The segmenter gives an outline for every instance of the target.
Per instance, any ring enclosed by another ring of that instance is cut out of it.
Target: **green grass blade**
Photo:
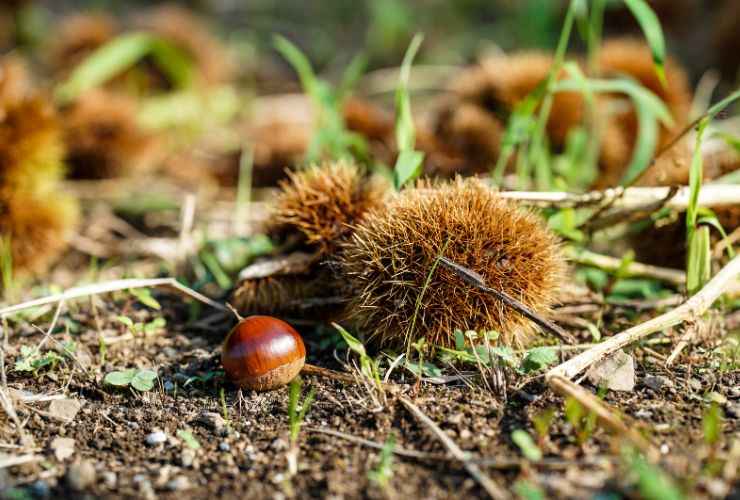
[[[555,91],[582,91],[585,81],[592,91],[598,93],[620,93],[628,95],[634,103],[638,120],[639,132],[632,158],[622,179],[622,185],[628,185],[636,178],[650,165],[656,149],[658,132],[658,122],[670,127],[673,122],[668,108],[656,95],[633,80],[625,79],[607,80],[593,79],[571,78],[558,82],[555,86]]]
[[[177,47],[163,39],[153,38],[151,43],[150,50],[151,55],[155,63],[164,73],[169,81],[175,88],[182,89],[187,88],[191,83],[194,70],[193,66],[193,62],[187,54]]]
[[[400,70],[399,83],[396,93],[396,125],[395,130],[397,145],[399,153],[394,169],[394,185],[397,190],[420,175],[422,171],[423,154],[414,150],[415,142],[415,129],[411,110],[410,97],[408,89],[411,65],[416,54],[423,40],[423,36],[417,33],[412,40],[404,56]]]
[[[665,41],[659,19],[648,4],[643,0],[624,0],[627,6],[634,16],[641,28],[651,50],[656,72],[662,84],[667,85],[664,66],[666,57]]]
[[[102,84],[131,66],[150,52],[153,44],[153,38],[149,33],[137,32],[119,36],[97,49],[80,64],[74,70],[68,79],[56,89],[56,97],[63,102],[68,102],[76,98],[83,93]]]
[[[274,35],[274,46],[279,53],[289,62],[298,75],[302,85],[306,92],[314,98],[318,98],[318,80],[313,70],[309,61],[300,49],[286,38],[280,35]]]
[[[368,60],[367,56],[361,53],[354,56],[343,73],[342,78],[336,93],[337,95],[337,99],[341,102],[349,93],[354,87],[367,68]]]
[[[740,87],[732,93],[714,105],[710,107],[705,116],[710,120],[714,119],[717,115],[735,101],[740,99]]]
[[[415,140],[415,131],[411,113],[410,100],[408,88],[409,82],[411,65],[423,39],[423,35],[417,34],[412,40],[404,56],[400,70],[399,85],[396,94],[396,110],[397,114],[396,129],[396,135],[397,145],[399,150],[408,150],[413,149]]]

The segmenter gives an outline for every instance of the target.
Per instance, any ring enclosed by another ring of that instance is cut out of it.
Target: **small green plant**
[[[207,241],[199,250],[197,258],[194,263],[199,280],[198,286],[214,281],[221,289],[226,290],[230,289],[239,271],[251,263],[257,258],[274,250],[274,244],[268,237],[262,234],[258,234],[247,238],[238,237]]]
[[[415,129],[411,112],[410,97],[408,87],[412,62],[423,40],[423,35],[417,34],[412,40],[403,59],[400,71],[399,84],[396,93],[396,140],[399,153],[394,168],[394,188],[399,189],[409,182],[421,175],[424,157],[423,153],[415,150]]]
[[[308,393],[300,403],[300,398],[302,382],[299,376],[290,383],[289,390],[289,401],[288,408],[290,435],[290,440],[291,446],[296,446],[301,427],[310,408],[315,396],[315,388],[311,387]]]
[[[394,434],[391,434],[385,442],[379,456],[378,464],[376,468],[368,472],[368,479],[379,486],[383,491],[387,488],[390,481],[393,476],[393,452],[395,448],[396,439]]]
[[[640,454],[632,450],[627,450],[623,455],[630,471],[636,478],[637,487],[642,498],[646,500],[683,500],[685,497],[679,489],[665,472],[655,465],[651,464]]]
[[[418,361],[413,361],[407,358],[404,363],[404,367],[408,369],[412,373],[418,377],[426,376],[427,377],[440,377],[442,374],[442,370],[433,363],[425,359],[425,355],[427,351],[427,343],[425,338],[422,337],[415,342],[411,344],[413,350],[417,353]]]
[[[206,384],[210,381],[223,378],[226,373],[222,370],[210,370],[200,375],[186,376],[182,374],[177,374],[184,378],[183,387],[186,387],[191,384],[197,383],[202,384]]]
[[[517,445],[526,459],[535,462],[542,460],[542,452],[529,433],[521,429],[517,429],[512,432],[511,437],[512,441]]]
[[[150,390],[154,387],[154,383],[157,378],[157,372],[146,369],[141,370],[136,368],[132,368],[126,370],[109,372],[103,379],[104,384],[117,387],[130,387],[141,392],[146,392]]]
[[[592,412],[587,412],[583,405],[574,398],[570,397],[566,399],[565,408],[565,413],[566,419],[571,425],[575,433],[578,444],[582,444],[588,441],[596,428],[597,420],[596,414]]]
[[[231,422],[225,396],[225,391],[222,386],[219,391],[220,400],[222,409],[222,415],[226,423],[227,427],[231,428]]]
[[[715,401],[705,410],[702,420],[702,424],[705,443],[711,447],[716,446],[721,437],[721,432],[723,417],[723,412],[720,406]]]
[[[157,300],[153,297],[149,288],[133,288],[128,291],[137,299],[137,300],[146,306],[155,310],[161,310],[161,306]]]
[[[435,347],[439,352],[439,358],[446,362],[459,362],[486,367],[491,367],[495,362],[500,362],[522,374],[530,374],[541,370],[551,365],[557,361],[557,352],[551,347],[535,347],[526,351],[520,360],[515,353],[509,346],[494,346],[490,344],[499,338],[498,332],[493,331],[480,333],[473,331],[462,332],[456,329],[455,334],[456,348],[452,349],[441,346]]]
[[[689,186],[690,192],[686,215],[687,242],[688,246],[686,269],[686,288],[691,296],[698,291],[711,279],[711,252],[710,227],[716,227],[725,239],[725,232],[713,212],[699,205],[699,193],[702,185],[703,171],[703,161],[701,149],[704,134],[711,121],[723,110],[740,97],[739,89],[713,106],[697,121],[696,130],[695,148],[690,168]],[[729,244],[728,251],[732,254],[733,250]]]
[[[15,288],[13,272],[13,262],[11,242],[11,235],[0,235],[0,275],[3,295],[10,296]]]
[[[524,500],[545,500],[545,495],[541,488],[536,485],[530,481],[526,480],[518,480],[514,485],[513,489],[517,496]]]
[[[14,370],[18,372],[23,372],[32,373],[35,377],[42,368],[55,369],[58,364],[66,359],[54,351],[48,351],[42,354],[37,347],[21,346],[21,352],[20,357],[15,361]],[[75,351],[69,350],[70,355]],[[69,352],[65,348],[65,353]]]
[[[291,477],[297,473],[298,469],[298,439],[302,425],[314,399],[316,390],[312,387],[301,403],[300,400],[302,381],[300,377],[296,377],[290,384],[289,389],[289,396],[288,409],[290,446],[286,456],[288,464],[288,472]]]
[[[148,322],[135,322],[130,318],[126,316],[117,316],[116,319],[127,328],[132,335],[148,337],[162,331],[166,325],[166,320],[162,317],[157,317]]]
[[[332,323],[352,352],[356,353],[360,359],[360,371],[378,390],[382,390],[382,386],[380,374],[379,361],[374,359],[367,354],[365,347],[358,339],[353,336],[345,329],[337,323]]]
[[[98,333],[98,342],[100,361],[101,366],[105,364],[106,360],[107,352],[107,345],[104,337],[102,333]]]
[[[356,56],[349,64],[338,87],[334,88],[327,82],[317,77],[308,59],[294,44],[284,37],[277,35],[274,39],[274,46],[291,65],[298,75],[304,91],[313,102],[318,115],[314,134],[308,148],[305,159],[309,163],[316,162],[327,157],[335,159],[367,156],[367,145],[360,135],[347,130],[342,111],[342,104],[349,91],[364,70],[366,62],[365,56]]]
[[[549,435],[550,428],[555,418],[557,411],[555,407],[550,407],[533,416],[531,420],[538,438],[538,445],[541,447]]]
[[[183,440],[183,441],[190,449],[197,450],[201,448],[201,444],[194,436],[190,430],[185,429],[177,430],[177,437]]]
[[[737,370],[740,365],[740,335],[735,334],[733,335],[729,335],[723,340],[721,345],[715,349],[714,354],[716,361],[717,368],[722,372],[727,372]]]
[[[558,358],[557,353],[552,347],[536,347],[528,350],[525,354],[518,370],[526,374],[539,371],[557,362]]]

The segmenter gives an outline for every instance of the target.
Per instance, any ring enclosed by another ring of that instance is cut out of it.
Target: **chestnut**
[[[287,323],[274,317],[254,315],[240,320],[227,336],[222,347],[222,363],[228,378],[241,387],[261,391],[269,390],[288,384],[304,367],[306,351],[302,339],[296,330]]]

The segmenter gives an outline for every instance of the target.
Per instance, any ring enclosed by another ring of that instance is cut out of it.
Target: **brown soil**
[[[331,497],[340,498],[451,498],[486,497],[483,490],[396,398],[406,394],[464,450],[482,461],[482,470],[508,489],[519,479],[538,484],[554,498],[591,498],[599,492],[613,492],[623,498],[638,498],[618,453],[620,440],[600,428],[581,446],[563,415],[563,401],[546,387],[541,377],[511,376],[506,395],[484,389],[481,383],[415,384],[415,378],[396,369],[394,378],[398,385],[387,392],[388,405],[377,409],[363,387],[314,376],[304,376],[304,390],[311,386],[317,391],[299,438],[298,473],[290,478],[287,463],[288,441],[287,388],[265,393],[240,391],[218,376],[207,382],[183,383],[187,378],[219,370],[219,344],[232,322],[219,312],[188,324],[188,308],[176,297],[159,296],[169,326],[160,335],[121,342],[108,348],[104,365],[100,364],[98,330],[106,336],[125,334],[125,329],[114,317],[122,313],[139,321],[155,316],[124,297],[97,302],[99,324],[85,301],[71,307],[71,313],[62,315],[60,325],[78,325],[77,333],[53,333],[56,341],[73,340],[77,343],[77,362],[68,361],[34,376],[8,370],[8,387],[45,396],[63,391],[84,404],[71,423],[63,423],[47,414],[48,403],[17,403],[16,410],[41,460],[32,463],[0,470],[0,483],[17,487],[8,491],[67,498],[114,497],[204,498]],[[740,373],[709,368],[710,352],[688,349],[677,367],[665,371],[660,355],[670,354],[671,344],[633,351],[637,361],[637,385],[633,393],[608,392],[604,400],[627,416],[665,451],[663,466],[701,497],[730,493],[721,471],[713,478],[705,474],[710,450],[703,442],[702,421],[706,393],[715,392],[725,398],[722,437],[714,455],[727,458],[732,439],[739,432]],[[393,433],[398,446],[428,454],[418,458],[395,457],[389,484],[384,490],[368,479],[368,472],[377,467],[380,450],[313,430],[335,431],[381,444]],[[530,419],[550,407],[557,412],[548,436],[539,443],[546,457],[538,463],[527,462],[509,436],[519,427],[536,436]],[[136,366],[158,371],[158,386],[146,394],[104,386],[101,379],[108,371]],[[327,329],[303,327],[311,363],[342,370],[334,355],[336,336]],[[21,323],[12,328],[6,363],[12,367],[22,345],[37,346],[43,334]],[[75,439],[74,454],[58,461],[50,445],[57,436]],[[95,473],[81,491],[73,490],[81,461],[93,465]],[[17,443],[17,433],[7,421],[0,428],[2,443]],[[176,433],[189,429],[202,447],[193,451]],[[148,447],[147,436],[158,430],[168,435],[166,442]],[[223,387],[229,423],[219,425],[223,412],[219,388]],[[49,322],[37,320],[42,329]]]

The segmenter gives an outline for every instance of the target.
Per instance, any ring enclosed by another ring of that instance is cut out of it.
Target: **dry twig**
[[[446,267],[454,272],[466,283],[483,291],[491,294],[507,306],[536,324],[544,330],[571,344],[575,343],[574,337],[558,326],[542,317],[514,298],[502,291],[489,287],[482,276],[476,272],[452,261],[445,257],[440,257],[439,262]]]
[[[734,258],[698,293],[689,299],[680,306],[666,313],[628,329],[614,336],[592,348],[551,369],[546,376],[548,381],[558,376],[570,380],[578,374],[630,344],[656,332],[661,331],[686,321],[691,321],[695,320],[705,313],[715,300],[733,286],[740,271],[740,256]]]
[[[542,192],[506,191],[499,193],[502,197],[532,204],[550,206],[577,207],[608,205],[612,208],[617,209],[640,210],[644,207],[665,200],[664,206],[678,210],[685,210],[689,203],[690,191],[688,185],[678,187],[635,187],[625,188],[619,187],[582,194],[563,192]],[[734,205],[740,203],[740,185],[720,184],[706,184],[702,188],[699,195],[698,205],[705,206]]]
[[[151,279],[124,279],[72,288],[60,293],[10,306],[0,309],[0,317],[23,310],[93,295],[137,288],[162,287],[171,289],[179,293],[204,303],[212,307],[223,311],[227,310],[225,306],[180,283],[175,278],[155,278]]]
[[[493,499],[506,499],[510,498],[509,494],[491,479],[481,471],[477,464],[470,460],[469,454],[460,449],[454,441],[441,429],[419,408],[408,398],[402,396],[398,398],[404,406],[423,424],[431,431],[434,435],[456,459],[461,461],[463,465],[468,472]]]

